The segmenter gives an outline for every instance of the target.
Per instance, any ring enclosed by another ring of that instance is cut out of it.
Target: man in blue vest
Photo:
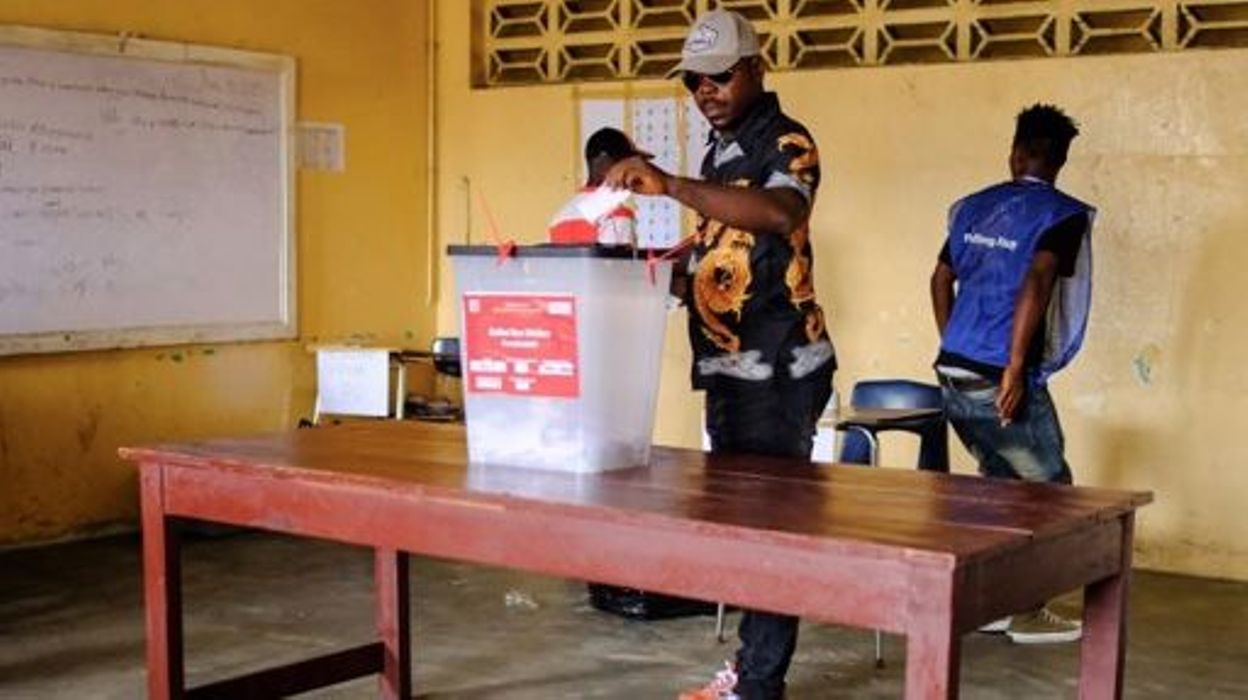
[[[1091,287],[1090,231],[1095,209],[1055,189],[1055,182],[1079,128],[1057,107],[1037,104],[1019,113],[1009,161],[1012,179],[961,199],[949,211],[948,236],[931,279],[931,298],[942,345],[934,367],[942,387],[947,417],[985,476],[1070,484],[1071,471],[1064,457],[1064,438],[1046,383],[1050,376],[1070,362],[1082,344],[1088,316]],[[1015,643],[1052,643],[1078,640],[1082,627],[1054,614],[1047,607],[990,624],[983,631],[1006,632]]]

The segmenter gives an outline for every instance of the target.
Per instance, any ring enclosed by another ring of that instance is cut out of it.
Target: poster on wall
[[[692,99],[683,100],[684,114],[685,144],[684,156],[685,166],[684,174],[688,177],[697,178],[701,176],[701,166],[709,147],[709,139],[711,132],[711,126]]]
[[[653,161],[656,166],[670,173],[680,173],[681,143],[679,136],[678,107],[677,100],[673,98],[637,99],[632,102],[633,138],[639,148],[654,155]],[[667,197],[652,197],[640,196],[636,198],[638,247],[643,248],[665,249],[674,246],[681,238],[681,208],[679,203]]]
[[[602,99],[580,99],[580,130],[577,154],[583,154],[587,143],[590,136],[601,128],[614,128],[622,131],[626,129],[625,116],[625,100],[616,98],[606,98]],[[581,173],[583,179],[586,173]],[[580,166],[585,166],[581,161]]]
[[[574,296],[569,294],[469,293],[463,296],[466,371],[465,388],[469,393],[562,398],[576,398],[580,395],[576,305]]]

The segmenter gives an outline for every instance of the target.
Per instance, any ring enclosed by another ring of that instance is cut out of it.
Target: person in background
[[[755,31],[747,19],[735,12],[716,10],[700,16],[685,41],[676,73],[713,129],[710,148],[701,166],[701,179],[689,179],[664,172],[642,157],[630,157],[616,164],[606,175],[605,184],[642,194],[671,197],[698,213],[696,240],[690,259],[678,266],[689,274],[685,295],[693,353],[692,380],[694,389],[706,391],[706,425],[713,453],[783,456],[806,463],[812,450],[817,421],[830,396],[836,357],[814,289],[809,221],[820,179],[819,154],[809,131],[782,112],[776,95],[764,89],[764,68]],[[798,618],[749,610],[742,613],[739,631],[741,646],[734,661],[705,687],[681,694],[683,700],[774,700],[784,695],[786,673],[796,646]]]
[[[617,162],[633,156],[649,159],[650,155],[636,149],[629,137],[621,131],[610,127],[604,127],[594,132],[585,143],[585,154],[587,181],[584,187],[556,213],[548,229],[549,242],[561,245],[636,245],[635,210],[623,204],[618,205],[596,221],[586,219],[578,205],[600,187],[608,170]]]
[[[1074,358],[1083,341],[1091,299],[1091,263],[1090,234],[1095,209],[1054,187],[1078,128],[1058,107],[1037,104],[1019,113],[1009,158],[1010,180],[971,195],[954,204],[949,213],[947,237],[930,280],[932,306],[941,341],[935,369],[942,388],[946,416],[986,477],[1070,484],[1073,476],[1064,456],[1064,438],[1046,382]],[[1081,626],[1042,608],[987,625],[982,632],[1005,632],[1014,642],[1034,644],[1073,641],[1081,637]]]

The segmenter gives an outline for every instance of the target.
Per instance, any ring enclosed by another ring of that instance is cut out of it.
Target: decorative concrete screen
[[[480,86],[550,83],[662,77],[677,61],[684,34],[698,13],[719,7],[737,10],[756,23],[766,60],[772,70],[974,61],[1014,58],[1059,57],[1248,46],[1248,0],[798,0],[473,0],[478,33],[474,42],[475,83]]]

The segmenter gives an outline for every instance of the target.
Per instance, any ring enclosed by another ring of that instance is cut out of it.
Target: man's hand
[[[632,156],[616,163],[609,169],[604,178],[604,185],[618,189],[627,189],[637,194],[662,196],[669,195],[672,176],[654,165],[648,160],[640,156]]]
[[[1006,367],[1003,373],[999,391],[995,401],[998,416],[1003,427],[1009,425],[1012,421],[1025,396],[1026,388],[1026,383],[1022,366],[1011,365]]]
[[[1046,249],[1036,253],[1018,296],[1011,338],[1009,361],[1004,371],[1000,392],[995,403],[1003,426],[1011,422],[1023,400],[1026,389],[1024,367],[1032,341],[1050,301],[1058,270],[1058,260],[1056,254]]]

